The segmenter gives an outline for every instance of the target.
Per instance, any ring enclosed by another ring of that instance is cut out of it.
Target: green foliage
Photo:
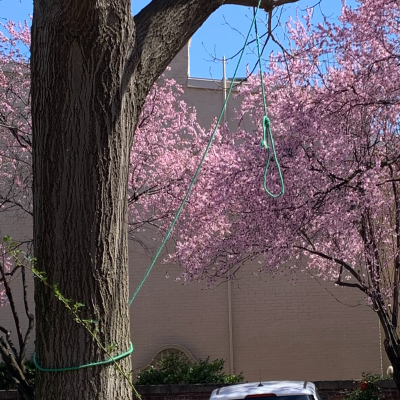
[[[178,354],[173,353],[161,359],[160,364],[156,367],[152,366],[138,375],[136,385],[143,385],[175,384],[222,383],[226,384],[231,383],[239,383],[243,381],[243,375],[226,375],[223,370],[225,361],[221,358],[210,362],[209,358],[195,362],[191,362],[186,358]]]
[[[1,362],[0,365],[0,390],[9,390],[15,388],[15,383],[9,374],[5,363]],[[25,366],[26,370],[25,377],[29,384],[34,385],[35,373],[35,367],[32,359],[25,362]]]
[[[379,400],[383,398],[382,396],[381,389],[375,383],[383,379],[380,375],[374,375],[370,373],[366,373],[362,375],[362,379],[359,384],[357,388],[352,391],[348,396],[343,399],[346,400]]]
[[[26,373],[25,376],[28,382],[33,386],[34,386],[35,376],[36,368],[34,364],[33,359],[30,359],[25,362]]]

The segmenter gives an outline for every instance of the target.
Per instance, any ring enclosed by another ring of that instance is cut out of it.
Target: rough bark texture
[[[96,320],[100,341],[105,345],[117,344],[116,354],[129,349],[127,229],[126,223],[128,162],[134,132],[140,111],[150,87],[191,36],[214,10],[223,4],[257,5],[257,0],[154,0],[136,16],[132,18],[129,0],[35,0],[32,33],[32,103],[34,166],[34,240],[37,269],[46,273],[50,284],[58,284],[62,295],[86,306],[81,310],[82,318]],[[43,368],[58,368],[76,366],[100,360],[106,357],[84,328],[75,322],[66,308],[45,285],[37,281],[35,289],[36,315],[36,357]],[[91,399],[131,399],[131,390],[125,379],[111,365],[66,372],[37,372],[35,398],[72,400]],[[296,0],[265,0],[262,5],[266,9]],[[130,357],[120,363],[125,371],[130,371]]]
[[[400,340],[398,334],[398,329],[397,325],[393,325],[390,316],[390,311],[388,308],[384,308],[382,304],[374,303],[374,308],[378,315],[381,325],[383,329],[385,338],[384,343],[385,351],[391,364],[393,368],[393,379],[395,383],[398,390],[400,390]]]

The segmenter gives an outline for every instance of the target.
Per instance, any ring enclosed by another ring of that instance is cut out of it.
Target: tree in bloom
[[[10,21],[0,29],[0,183],[0,212],[14,212],[20,215],[24,214],[31,219],[32,213],[32,204],[31,185],[32,181],[31,144],[30,88],[29,71],[27,58],[30,42],[30,33],[27,23],[17,25]],[[34,317],[31,313],[27,295],[28,288],[25,267],[10,256],[10,250],[17,251],[14,243],[0,241],[0,307],[9,306],[11,319],[13,326],[6,326],[3,318],[0,324],[0,355],[7,368],[8,375],[15,384],[24,399],[33,399],[33,384],[27,379],[26,370],[26,354],[30,337],[34,327]],[[23,310],[18,309],[16,296],[13,290],[18,283],[23,288],[20,292],[23,297]],[[21,323],[26,318],[26,324]]]
[[[173,216],[200,160],[201,153],[209,135],[197,122],[195,110],[189,108],[180,97],[183,92],[182,88],[170,79],[162,79],[162,84],[154,85],[143,108],[140,122],[136,131],[136,139],[130,157],[130,166],[128,186],[129,217],[130,235],[132,239],[141,242],[141,230],[152,230],[157,234],[165,225],[163,221],[168,220]],[[163,207],[159,207],[159,202],[163,202]]]
[[[190,180],[207,137],[208,133],[198,124],[195,110],[188,107],[181,97],[183,90],[174,80],[162,77],[152,88],[147,97],[136,132],[136,140],[131,152],[128,191],[129,215],[129,230],[132,239],[140,241],[140,229],[153,227],[157,229],[162,225],[157,222],[174,212],[174,208],[161,214],[151,207],[153,203],[151,199],[140,202],[140,213],[136,208],[139,199],[145,196],[151,197],[157,194],[163,195],[168,204],[175,207],[175,203],[171,199],[167,200],[170,196],[179,198]],[[32,195],[31,191],[32,177],[32,132],[30,108],[30,72],[28,56],[30,41],[30,33],[27,21],[22,25],[10,21],[3,26],[4,32],[0,31],[0,93],[3,94],[0,101],[0,173],[2,178],[0,184],[0,212],[13,211],[32,216]]]
[[[32,201],[31,188],[32,178],[31,155],[31,136],[32,129],[31,122],[29,90],[30,92],[29,61],[30,32],[27,22],[22,25],[9,21],[0,32],[0,148],[0,169],[1,173],[0,188],[0,211],[15,211],[32,214]]]
[[[190,201],[174,233],[178,248],[171,258],[184,267],[182,278],[188,281],[206,279],[213,283],[249,259],[261,259],[260,272],[280,273],[285,266],[290,265],[291,271],[309,271],[325,280],[332,280],[339,286],[355,288],[363,292],[367,302],[378,315],[385,333],[385,349],[394,369],[394,380],[400,389],[400,347],[399,324],[400,240],[400,138],[399,134],[400,96],[400,5],[390,0],[360,0],[353,10],[344,4],[339,22],[313,26],[311,10],[306,14],[303,24],[299,20],[289,21],[290,53],[271,54],[264,80],[278,157],[283,172],[286,189],[284,196],[273,200],[263,190],[263,175],[268,153],[260,145],[263,111],[259,76],[248,76],[248,85],[241,87],[242,105],[238,118],[249,115],[258,128],[251,132],[230,132],[222,127],[219,142],[210,155]],[[280,184],[274,157],[266,177],[266,185],[273,193],[280,193]]]

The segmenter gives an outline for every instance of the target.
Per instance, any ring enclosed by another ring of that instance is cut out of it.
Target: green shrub
[[[368,373],[362,375],[362,379],[359,384],[357,388],[352,391],[348,396],[343,399],[345,400],[380,400],[382,397],[381,389],[376,385],[376,382],[383,379],[381,376]]]
[[[178,354],[170,354],[160,360],[159,365],[155,367],[153,366],[139,374],[137,378],[136,384],[141,385],[177,384],[220,383],[238,383],[243,381],[243,375],[226,375],[223,370],[225,361],[221,358],[210,362],[209,358],[195,362],[191,362],[186,358]]]

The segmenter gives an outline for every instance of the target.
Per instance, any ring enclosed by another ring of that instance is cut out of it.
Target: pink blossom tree
[[[137,127],[135,142],[130,157],[130,166],[128,186],[129,222],[130,238],[141,242],[140,233],[143,229],[151,230],[157,235],[165,226],[165,221],[171,219],[179,205],[185,191],[188,186],[199,161],[205,144],[208,139],[208,133],[198,124],[195,109],[190,109],[180,97],[183,92],[182,88],[172,79],[162,79],[159,85],[154,85],[143,108],[140,122]],[[164,207],[158,206],[161,201]]]
[[[290,23],[291,49],[289,53],[271,55],[268,71],[264,78],[273,130],[286,185],[285,196],[273,200],[264,193],[262,182],[267,152],[259,146],[263,111],[258,77],[251,76],[241,90],[243,101],[238,118],[248,113],[258,128],[251,133],[240,129],[236,133],[221,127],[193,194],[174,233],[178,249],[171,258],[184,266],[183,280],[190,281],[205,279],[213,283],[247,260],[265,256],[260,268],[277,274],[288,261],[298,271],[309,270],[323,279],[329,279],[341,286],[357,288],[365,294],[366,300],[378,314],[385,332],[386,351],[393,365],[395,381],[400,388],[400,344],[398,328],[399,254],[400,242],[399,163],[400,145],[398,141],[399,89],[399,5],[388,0],[362,0],[354,12],[344,6],[340,25],[311,26],[311,13],[306,16],[305,26],[296,20]],[[178,206],[200,156],[207,134],[197,126],[194,113],[177,100],[173,82],[167,80],[165,86],[153,88],[142,111],[131,159],[128,195],[132,236],[145,225],[165,229],[165,221]],[[4,122],[9,140],[20,156],[23,145],[29,150],[29,135],[16,135],[12,123]],[[279,192],[276,165],[273,161],[267,176],[267,186],[274,192]],[[9,188],[30,180],[13,180],[16,174],[11,170]],[[20,168],[19,162],[11,161],[9,168]],[[21,176],[31,176],[28,168]],[[20,210],[30,210],[24,203]],[[20,159],[10,155],[9,160]]]
[[[18,25],[11,21],[1,27],[0,34],[0,148],[0,169],[1,173],[0,190],[0,211],[15,211],[32,214],[32,204],[31,186],[32,178],[31,155],[31,132],[30,95],[29,59],[30,33],[27,22]]]
[[[309,271],[325,280],[331,280],[338,285],[363,291],[367,302],[379,316],[385,335],[385,349],[394,369],[394,380],[400,389],[399,293],[400,269],[400,134],[400,5],[390,0],[360,0],[354,11],[343,5],[339,24],[326,22],[317,26],[312,26],[310,10],[305,17],[304,24],[297,20],[289,22],[290,52],[271,55],[264,81],[278,157],[283,171],[286,189],[284,196],[273,200],[263,190],[263,176],[267,153],[260,145],[263,111],[259,76],[248,76],[248,84],[240,89],[243,102],[238,117],[248,114],[257,128],[252,132],[223,130],[179,224],[173,233],[178,246],[171,258],[184,267],[182,278],[189,282],[201,279],[214,283],[249,259],[263,259],[259,270],[280,273],[289,262],[292,271]],[[279,194],[280,186],[274,157],[265,182],[270,191]]]
[[[31,187],[32,177],[31,154],[31,123],[29,90],[30,86],[28,61],[27,56],[29,52],[30,34],[27,23],[17,25],[10,20],[0,31],[0,208],[0,212],[12,212],[32,218],[32,202]],[[31,313],[27,295],[28,288],[25,268],[10,256],[9,252],[10,248],[1,237],[0,250],[0,307],[8,306],[14,326],[7,326],[2,318],[0,325],[0,351],[1,359],[5,364],[10,378],[17,386],[19,392],[24,399],[33,399],[33,387],[26,374],[26,354],[30,336],[34,327],[34,317]],[[23,300],[23,310],[18,309],[14,289],[17,284],[21,284]],[[1,230],[2,235],[8,233]],[[15,252],[15,244],[11,245]],[[27,323],[22,323],[25,318]]]
[[[182,193],[189,182],[208,134],[197,122],[196,111],[188,107],[181,97],[183,90],[174,80],[162,77],[152,88],[143,107],[141,117],[136,130],[136,140],[131,152],[128,193],[130,234],[133,239],[140,240],[137,234],[138,230],[151,227],[160,228],[158,221],[173,213],[174,210],[165,211],[161,214],[153,208],[152,196],[158,194],[173,198]],[[13,211],[32,216],[32,195],[31,191],[32,175],[31,155],[32,151],[30,100],[30,76],[29,59],[30,33],[27,21],[22,25],[10,21],[2,27],[5,32],[0,31],[0,92],[2,96],[0,102],[0,172],[1,176],[0,187],[0,212]],[[144,195],[151,198],[141,202],[140,213],[134,206]],[[175,203],[170,200],[166,203],[174,207]]]

